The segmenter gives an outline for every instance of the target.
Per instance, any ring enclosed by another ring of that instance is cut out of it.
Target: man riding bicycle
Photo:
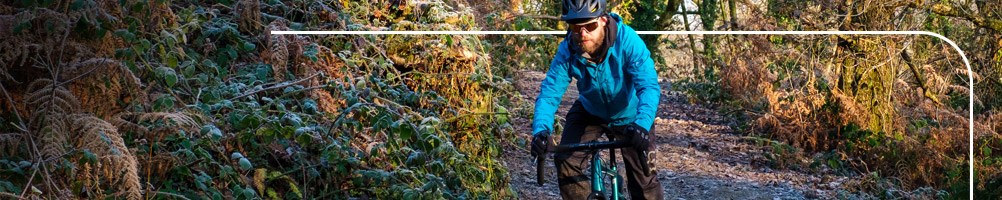
[[[537,97],[533,124],[532,153],[537,156],[545,156],[547,149],[553,145],[549,139],[556,110],[572,78],[576,79],[580,95],[568,112],[560,144],[584,143],[596,140],[605,132],[609,132],[610,136],[622,140],[629,140],[634,146],[622,149],[627,172],[627,186],[632,199],[663,199],[663,190],[653,167],[655,147],[651,140],[654,118],[660,98],[660,88],[653,62],[645,44],[631,27],[623,24],[621,17],[614,13],[606,13],[605,0],[563,0],[561,20],[569,24],[568,34],[559,45],[558,50],[541,85],[540,93]],[[583,152],[555,154],[555,163],[558,169],[558,183],[563,199],[584,199],[589,195],[591,183],[583,172],[589,155]]]

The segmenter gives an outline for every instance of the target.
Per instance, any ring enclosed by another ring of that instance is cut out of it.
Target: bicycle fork
[[[615,149],[610,149],[610,165],[607,167],[602,165],[602,161],[599,154],[599,151],[593,151],[591,156],[592,160],[591,172],[594,177],[592,177],[592,194],[589,195],[589,199],[607,199],[608,197],[612,197],[612,199],[625,199],[620,190],[622,183],[622,177],[619,175],[616,163]],[[610,182],[612,185],[612,190],[610,195],[606,197],[606,190],[603,184],[604,178],[607,174],[611,178]]]

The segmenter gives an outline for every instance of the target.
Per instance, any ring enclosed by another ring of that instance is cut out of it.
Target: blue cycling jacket
[[[532,124],[533,134],[545,130],[552,130],[554,115],[572,78],[576,79],[579,92],[578,100],[589,113],[606,121],[611,126],[624,125],[635,123],[649,131],[653,123],[659,102],[661,89],[650,53],[645,44],[632,28],[622,23],[621,17],[613,13],[609,13],[617,27],[615,40],[609,48],[602,63],[595,64],[578,54],[573,53],[568,45],[571,41],[569,33],[559,45],[556,55],[551,62],[546,77],[541,83],[540,92],[536,100],[534,118]]]

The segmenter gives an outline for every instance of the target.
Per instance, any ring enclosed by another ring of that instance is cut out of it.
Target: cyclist
[[[655,145],[651,141],[654,117],[660,100],[660,88],[653,62],[645,44],[633,29],[623,23],[621,17],[614,13],[606,13],[606,0],[563,0],[561,20],[569,24],[568,34],[559,45],[556,55],[552,60],[545,79],[541,82],[540,93],[536,99],[534,119],[532,123],[533,135],[531,147],[533,155],[544,156],[551,145],[550,137],[555,113],[572,78],[576,79],[580,94],[568,112],[560,144],[570,144],[594,141],[607,130],[612,138],[630,140],[634,146],[622,149],[627,172],[627,186],[632,199],[663,199],[663,190],[653,167]],[[558,169],[558,185],[563,199],[584,199],[591,193],[589,178],[582,172],[589,155],[584,152],[556,153],[555,162]]]

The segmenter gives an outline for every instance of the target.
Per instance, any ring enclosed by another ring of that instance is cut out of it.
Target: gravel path
[[[815,174],[793,170],[771,169],[764,155],[765,148],[731,130],[727,124],[732,123],[712,109],[688,103],[684,94],[663,88],[662,99],[655,124],[656,138],[659,152],[658,175],[664,188],[667,199],[828,199],[835,198],[835,191],[843,185],[849,178],[819,172]],[[546,175],[547,182],[542,186],[537,185],[535,179],[535,167],[526,147],[518,146],[508,146],[503,161],[510,171],[512,187],[516,190],[521,199],[559,199],[559,191],[556,185],[556,171],[550,158]],[[545,72],[529,71],[520,71],[515,77],[515,86],[522,93],[522,98],[531,104],[539,90],[538,85],[545,76]],[[522,113],[530,113],[513,116],[513,122],[518,126],[516,130],[525,135],[524,140],[529,141],[531,115],[533,106],[529,105]],[[561,120],[577,96],[577,91],[573,83],[565,95],[557,115]]]

